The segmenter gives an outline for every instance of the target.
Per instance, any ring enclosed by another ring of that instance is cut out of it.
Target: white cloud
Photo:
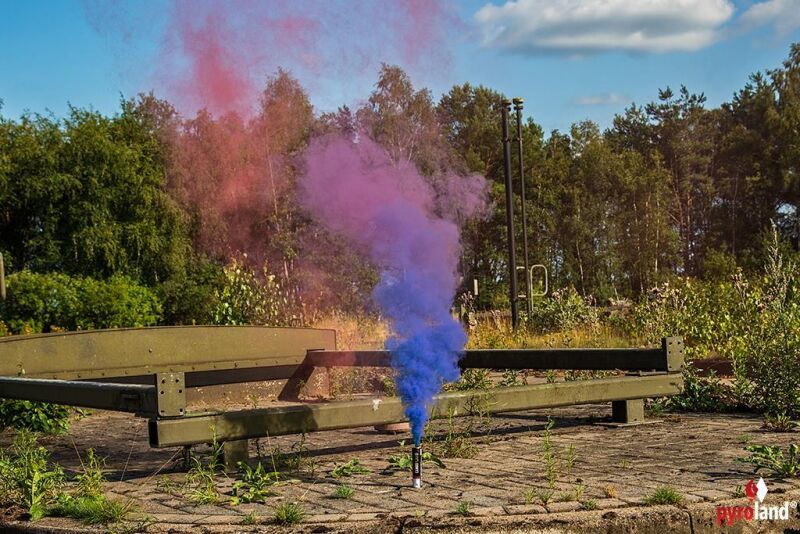
[[[719,38],[718,29],[730,20],[735,10],[731,0],[510,0],[502,5],[486,4],[474,16],[483,34],[483,45],[530,54],[552,53],[570,55],[584,55],[609,51],[624,51],[636,53],[651,53],[698,50],[714,43]],[[786,0],[789,4],[798,0]],[[770,0],[778,3],[784,0]]]
[[[593,106],[616,105],[627,103],[628,99],[625,95],[618,93],[611,92],[602,94],[580,96],[574,99],[575,104],[583,106]]]
[[[800,28],[800,2],[797,0],[768,0],[766,1],[754,4],[749,8],[739,17],[738,22],[741,28],[745,30],[749,30],[761,26],[768,25],[773,26],[777,33],[784,36],[799,28]]]

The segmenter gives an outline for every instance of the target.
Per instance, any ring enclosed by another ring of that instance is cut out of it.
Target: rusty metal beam
[[[330,330],[291,328],[273,328],[253,326],[183,326],[101,330],[8,337],[0,338],[0,376],[23,376],[72,380],[150,375],[160,372],[200,372],[270,366],[287,368],[285,374],[291,374],[304,359],[308,349],[336,349],[335,332]]]
[[[195,388],[216,385],[233,384],[274,380],[285,380],[292,377],[298,368],[298,365],[284,365],[278,366],[270,365],[271,360],[250,360],[236,362],[237,367],[228,369],[224,368],[205,371],[185,371],[186,388]],[[118,383],[150,385],[154,384],[154,374],[146,375],[132,375],[120,377],[98,378],[91,378],[90,381],[102,383]],[[296,358],[302,361],[301,357]]]
[[[624,348],[496,349],[467,350],[459,363],[461,369],[521,369],[544,370],[616,370],[641,371],[677,371],[682,363],[682,338],[666,338],[661,348]],[[389,367],[391,363],[391,354],[387,351],[374,350],[370,351],[309,351],[305,364],[318,367]],[[667,345],[668,341],[673,352],[668,352]]]
[[[155,416],[158,412],[158,404],[156,388],[152,386],[96,383],[91,382],[9,377],[0,377],[0,398],[48,402],[59,404],[134,413],[144,416]]]
[[[617,370],[640,371],[667,371],[666,353],[662,349],[618,348],[611,349],[603,348],[565,348],[563,349],[499,349],[468,350],[459,363],[462,369],[474,368],[489,369],[576,370]]]
[[[298,405],[200,415],[165,420],[151,419],[149,426],[151,446],[168,447],[210,442],[214,439],[225,441],[392,423],[405,420],[402,403],[398,397],[378,399]],[[447,393],[436,396],[431,410],[434,417],[452,413],[457,416],[469,414],[479,404],[487,414],[541,408],[605,402],[672,395],[678,393],[682,380],[680,372],[645,376],[630,376],[549,384],[544,384]]]

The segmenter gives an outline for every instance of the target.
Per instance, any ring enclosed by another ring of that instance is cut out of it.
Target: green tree
[[[25,115],[17,122],[2,120],[0,128],[0,249],[6,251],[15,270],[60,271],[103,278],[118,272],[153,285],[183,271],[189,250],[181,211],[165,190],[164,170],[160,163],[160,144],[150,129],[125,103],[119,115],[109,118],[93,112],[72,108],[68,117],[62,121],[37,115]]]

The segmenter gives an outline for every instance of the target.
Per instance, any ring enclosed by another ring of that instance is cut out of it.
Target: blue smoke
[[[420,279],[415,272],[407,272],[400,279],[383,272],[381,279],[373,294],[374,298],[388,316],[396,333],[386,342],[386,347],[392,354],[391,364],[396,372],[397,391],[405,406],[405,414],[410,421],[414,443],[419,445],[428,419],[432,397],[439,392],[444,382],[456,381],[459,377],[458,361],[462,354],[467,337],[462,327],[449,313],[449,306],[433,306],[422,313],[417,304],[435,304],[425,297],[425,292],[439,293],[430,289],[430,279]]]

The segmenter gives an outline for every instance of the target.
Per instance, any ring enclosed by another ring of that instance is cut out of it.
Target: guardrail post
[[[155,373],[155,384],[157,391],[157,395],[158,417],[181,417],[185,415],[186,407],[186,395],[185,378],[184,373],[180,372]]]
[[[685,357],[685,349],[684,342],[682,337],[666,337],[662,339],[662,349],[666,352],[667,366],[668,372],[680,372],[683,368]]]
[[[249,458],[249,440],[245,439],[244,440],[226,441],[222,443],[223,451],[223,462],[226,472],[234,472],[238,470],[238,464],[241,462],[247,462]]]
[[[616,423],[630,424],[631,423],[640,423],[645,420],[644,411],[644,399],[630,399],[632,400],[612,401],[612,420]]]

